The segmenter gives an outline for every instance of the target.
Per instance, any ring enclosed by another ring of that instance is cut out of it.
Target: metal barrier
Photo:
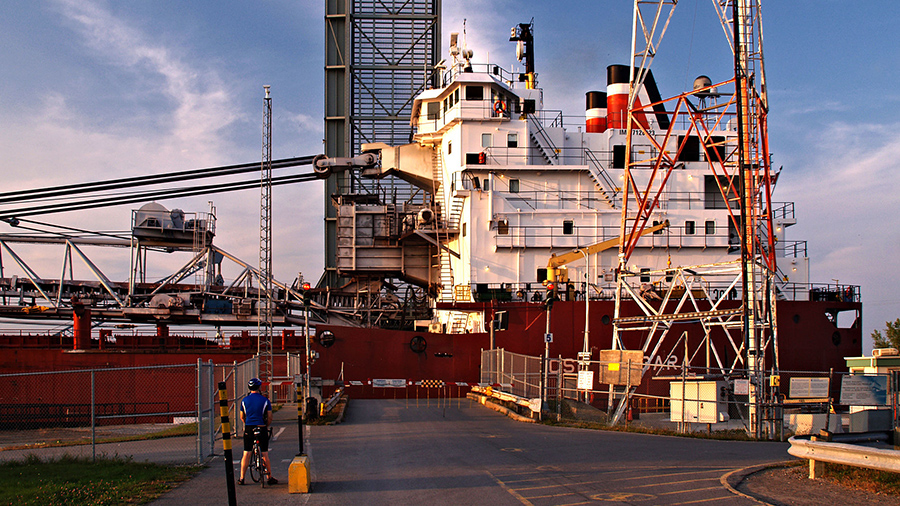
[[[788,449],[788,453],[796,457],[810,460],[810,478],[815,480],[824,470],[822,463],[826,462],[891,472],[900,472],[900,451],[895,450],[881,449],[844,443],[814,441],[803,437],[795,436],[788,439],[792,446]]]

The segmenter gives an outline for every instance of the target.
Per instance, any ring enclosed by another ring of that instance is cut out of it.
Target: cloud
[[[168,98],[174,105],[168,116],[166,136],[168,143],[180,146],[181,151],[198,150],[207,154],[222,152],[222,145],[218,132],[238,118],[237,110],[228,89],[214,70],[197,68],[184,61],[180,48],[167,46],[154,41],[152,35],[143,33],[96,3],[83,0],[58,0],[59,11],[80,35],[85,45],[94,51],[95,57],[115,66],[116,71],[132,72],[150,84],[161,78],[163,84],[152,91]]]
[[[778,195],[788,195],[797,202],[798,232],[810,236],[811,279],[815,282],[830,282],[838,278],[842,284],[860,285],[865,307],[863,332],[866,349],[871,347],[869,335],[873,329],[883,327],[883,322],[900,317],[900,306],[881,302],[896,299],[894,287],[900,282],[900,271],[895,267],[896,253],[900,247],[900,226],[894,218],[900,205],[900,197],[896,190],[900,185],[900,173],[897,169],[897,161],[900,157],[900,139],[895,134],[900,124],[867,124],[833,123],[810,133],[805,152],[806,157],[795,160],[795,165],[779,187]]]

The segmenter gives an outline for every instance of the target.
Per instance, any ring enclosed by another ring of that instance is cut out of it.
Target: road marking
[[[713,487],[709,487],[693,489],[684,490],[668,492],[658,493],[657,495],[661,496],[677,494],[690,493],[711,490],[724,490],[719,486],[715,486]],[[660,484],[663,485],[669,485],[667,484]]]
[[[672,506],[694,504],[703,503],[707,502],[727,500],[732,501],[734,500],[734,497],[731,495],[727,496],[713,498],[709,498],[691,501],[682,502],[676,503],[670,503]]]
[[[506,485],[505,483],[495,476],[489,471],[485,471],[488,476],[489,476],[496,482],[506,491],[511,495],[517,499],[523,504],[527,506],[535,506],[530,501],[517,492]]]
[[[705,472],[720,472],[728,468],[720,468],[718,469],[711,469],[704,471],[697,471],[695,470],[676,473],[660,474],[654,474],[653,476],[654,478],[663,477],[677,476],[698,474]],[[636,476],[634,477],[622,478],[621,481],[636,480],[643,480],[647,479],[647,476]],[[710,479],[715,479],[713,478],[707,478]]]
[[[638,501],[651,500],[655,498],[655,496],[649,494],[622,492],[611,492],[609,493],[602,493],[591,496],[592,499],[600,501]]]
[[[501,451],[514,453],[523,452],[524,450],[520,448],[502,448]]]
[[[653,483],[642,485],[632,486],[635,488],[642,488],[664,486],[691,483],[715,480],[715,478],[704,478],[700,479],[690,480],[685,480],[670,482],[657,483]]]
[[[278,431],[272,438],[273,441],[277,440],[281,434],[285,431],[286,428],[285,427],[281,427]]]

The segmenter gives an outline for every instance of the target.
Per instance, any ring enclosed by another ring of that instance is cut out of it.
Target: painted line
[[[530,501],[517,492],[506,485],[505,483],[495,476],[489,471],[484,472],[493,479],[498,485],[523,504],[527,506],[535,506]]]
[[[273,441],[277,440],[281,434],[285,431],[286,428],[282,426],[272,438]]]
[[[683,480],[670,482],[656,483],[642,485],[632,486],[635,488],[644,488],[662,486],[675,485],[708,481],[712,480],[716,480],[716,478],[704,478],[706,479],[688,480]],[[719,488],[718,486],[713,488]]]
[[[732,501],[735,499],[731,496],[722,496],[724,497],[710,498],[702,499],[698,500],[674,503],[670,503],[671,506],[675,506],[693,504],[703,503],[717,501],[723,501],[725,500]]]
[[[679,473],[657,474],[653,475],[654,478],[660,477],[681,476],[686,475],[690,475],[707,472],[721,472],[727,470],[727,468],[721,468],[717,469],[711,469],[707,471],[688,471]],[[622,477],[621,481],[637,480],[643,480],[647,479],[647,476],[635,476],[637,477],[623,478]],[[713,477],[708,479],[714,479]]]
[[[530,487],[517,487],[518,490],[534,490],[547,488],[560,487],[581,486],[599,484],[605,482],[601,480],[591,480],[593,481],[575,482],[571,482],[554,484],[542,485],[538,485]]]
[[[711,490],[724,490],[720,487],[709,487],[694,489],[675,491],[669,492],[657,493],[657,495],[662,496],[678,494],[690,493]],[[660,484],[663,485],[669,485],[667,484]]]

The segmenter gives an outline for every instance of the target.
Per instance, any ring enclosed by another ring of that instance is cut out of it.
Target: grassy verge
[[[900,474],[828,463],[824,479],[846,487],[860,489],[868,492],[898,496],[900,492]]]
[[[96,462],[86,459],[65,456],[57,460],[43,461],[32,455],[21,461],[13,461],[0,464],[0,504],[35,505],[75,505],[90,504],[95,505],[146,504],[179,483],[190,478],[202,468],[196,466],[183,466],[171,467],[147,463],[137,463],[125,458],[98,458]]]

